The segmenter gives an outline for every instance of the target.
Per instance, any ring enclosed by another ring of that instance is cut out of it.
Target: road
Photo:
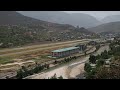
[[[8,49],[0,50],[0,57],[8,56],[15,55],[19,55],[31,53],[35,52],[40,51],[51,49],[62,47],[69,46],[73,46],[79,43],[86,43],[90,41],[88,38],[88,40],[84,39],[85,40],[79,40],[64,42],[54,43],[48,44],[36,45],[25,47],[18,48]]]

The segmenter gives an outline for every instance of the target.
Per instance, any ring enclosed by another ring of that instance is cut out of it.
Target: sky
[[[120,15],[120,11],[65,11],[63,12],[72,13],[83,13],[91,15],[95,17],[100,20],[107,16],[112,15]]]
[[[64,11],[62,12],[73,13],[83,13],[88,14],[95,17],[99,20],[100,20],[107,16],[114,15],[120,15],[120,11]],[[18,11],[21,12],[23,11]]]

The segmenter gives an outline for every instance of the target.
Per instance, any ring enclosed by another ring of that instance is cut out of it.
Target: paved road
[[[18,48],[6,50],[1,50],[0,53],[1,54],[0,57],[7,56],[15,55],[19,55],[27,53],[28,54],[29,53],[33,53],[34,52],[46,50],[54,48],[62,47],[67,46],[72,46],[79,43],[86,43],[90,41],[88,39],[87,41],[85,40],[81,41],[83,40],[76,40],[74,41],[63,42],[59,43],[49,44],[45,45],[47,44],[44,45],[34,46],[31,47],[30,45],[28,49],[28,47]]]
[[[82,40],[76,40],[72,41],[60,42],[54,43],[44,44],[36,45],[26,46],[18,48],[9,48],[0,50],[0,53],[12,51],[16,51],[21,50],[30,49],[41,48],[50,46],[55,45],[59,45],[73,43],[83,41],[90,40],[92,39],[84,39]]]

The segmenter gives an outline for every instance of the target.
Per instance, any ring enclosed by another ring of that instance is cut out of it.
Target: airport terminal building
[[[51,55],[52,53],[52,57],[62,57],[69,56],[76,53],[79,53],[80,49],[79,51],[79,47],[70,47],[68,48],[60,49],[52,51]]]

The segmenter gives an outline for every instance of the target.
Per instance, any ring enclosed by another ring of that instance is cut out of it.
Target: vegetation
[[[50,32],[49,28],[48,30],[43,30],[47,28],[48,28],[47,26],[44,28],[43,26],[37,25],[39,26],[35,25],[37,26],[33,25],[29,26],[19,25],[14,26],[14,25],[4,25],[0,26],[0,48],[6,48],[20,46],[27,44],[36,42],[55,41],[71,40],[79,39],[77,38],[81,36],[81,38],[83,34],[89,35],[90,34],[92,38],[92,36],[91,33],[87,33],[85,32],[86,33],[79,31],[73,31],[75,28],[68,33],[62,33],[62,31],[53,31],[55,32],[50,31],[53,33],[48,33]],[[62,26],[60,27],[58,28],[61,29],[64,27]],[[55,29],[56,28],[58,27],[51,27]],[[84,35],[84,38],[87,38],[87,36],[85,37]]]
[[[105,51],[101,53],[101,58],[104,59],[108,59],[109,57],[109,55],[107,51],[105,49]]]
[[[100,25],[99,25],[95,27],[94,27],[88,29],[91,30],[91,31],[99,33],[106,32],[119,33],[120,31],[119,32],[120,26],[120,21],[116,22],[113,22],[107,23]]]
[[[95,64],[96,62],[96,57],[94,55],[90,55],[89,62]]]
[[[111,42],[109,46],[110,48],[110,50],[108,51],[105,50],[105,51],[100,54],[102,55],[96,55],[98,56],[91,55],[89,59],[89,63],[86,63],[84,69],[86,72],[85,74],[86,78],[91,79],[120,79],[120,40],[116,40],[112,42]],[[95,64],[95,66],[90,65],[92,64]],[[109,61],[107,60],[110,59]],[[109,62],[108,64],[106,63]]]
[[[92,69],[91,65],[89,64],[91,63],[85,63],[85,65],[84,69],[86,72],[90,72]]]
[[[58,64],[62,63],[60,64],[64,63],[69,62],[78,58],[75,56],[72,57],[66,58],[64,60],[58,61],[55,60],[54,64],[57,64],[60,63]]]
[[[97,67],[103,66],[105,64],[105,60],[103,59],[99,59],[97,62]]]
[[[49,69],[49,64],[39,65],[38,66],[37,62],[35,68],[30,69],[26,69],[24,66],[18,71],[17,72],[16,78],[19,79],[25,78],[26,77],[30,75],[32,75],[36,73],[38,73],[44,70]],[[73,57],[67,58],[65,58],[65,59],[61,61],[57,61],[55,60],[54,64],[59,64],[57,63],[61,64],[63,63],[70,62],[72,60],[74,60],[78,57],[74,56]],[[56,78],[54,77],[56,76],[52,77],[50,78],[52,79]],[[57,77],[60,79],[62,79],[62,77]]]
[[[0,57],[0,64],[2,64],[13,63],[14,61],[9,57]]]
[[[36,65],[36,67],[32,69],[29,70],[27,69],[23,66],[17,73],[16,77],[17,79],[21,79],[27,77],[27,76],[32,75],[36,73],[38,73],[45,69],[48,69],[49,67],[49,65],[47,64],[43,65]]]
[[[32,42],[33,39],[34,41],[34,37],[33,37],[29,35],[25,35],[25,33],[27,33],[31,32],[27,29],[21,28],[17,26],[12,26],[8,28],[8,26],[0,26],[0,43],[1,43],[0,47],[2,48],[6,48],[16,46],[20,46],[25,44],[28,43]]]
[[[120,66],[112,66],[109,68],[102,66],[104,67],[101,67],[99,68],[94,76],[95,79],[120,79]]]
[[[59,41],[70,40],[74,40],[84,38],[91,38],[96,36],[97,37],[98,35],[92,32],[91,32],[84,28],[77,28],[71,25],[65,24],[60,24],[47,22],[39,20],[25,16],[21,15],[21,14],[14,11],[0,11],[0,44],[0,48],[4,48],[15,47],[25,45],[31,43],[41,42],[50,41]]]
[[[55,75],[47,79],[63,79],[63,77],[62,76],[58,77],[56,75],[57,74],[53,74]]]

